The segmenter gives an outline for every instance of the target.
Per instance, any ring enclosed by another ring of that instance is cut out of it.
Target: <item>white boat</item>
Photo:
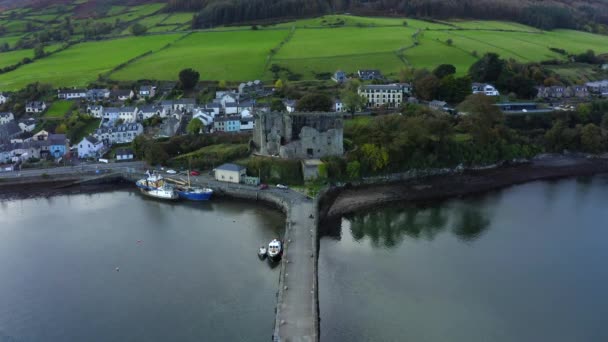
[[[144,194],[151,197],[160,199],[169,200],[177,200],[179,197],[177,193],[172,187],[166,185],[159,188],[155,188],[149,189],[140,188],[140,191]]]
[[[258,256],[262,259],[266,257],[267,255],[267,249],[263,246],[261,246],[258,252]]]
[[[270,258],[273,259],[277,259],[281,257],[282,253],[282,246],[281,242],[277,239],[273,239],[269,244],[267,253]]]

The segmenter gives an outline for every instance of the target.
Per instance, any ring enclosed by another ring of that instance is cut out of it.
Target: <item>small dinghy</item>
[[[261,259],[265,258],[267,255],[267,249],[263,246],[262,245],[259,249],[258,253],[258,257]]]
[[[281,242],[277,239],[273,239],[269,244],[268,248],[268,252],[267,252],[270,259],[275,260],[281,259],[280,258],[282,254],[282,247]]]

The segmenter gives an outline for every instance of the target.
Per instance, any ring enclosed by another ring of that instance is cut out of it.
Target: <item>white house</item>
[[[234,102],[227,102],[225,105],[225,114],[230,115],[237,114],[238,112],[238,103]]]
[[[85,89],[67,89],[65,90],[58,90],[58,98],[61,99],[68,99],[66,100],[83,98],[87,97],[87,90]]]
[[[128,123],[132,123],[137,121],[137,107],[122,107],[118,108],[119,111],[118,118],[123,120],[123,122]]]
[[[32,101],[26,103],[26,113],[40,113],[46,110],[47,106],[45,102],[39,101]]]
[[[125,101],[131,99],[135,96],[134,92],[131,90],[115,90],[111,92],[111,96],[115,98],[120,101]]]
[[[358,92],[359,95],[365,97],[367,103],[367,107],[380,107],[385,106],[388,108],[398,108],[402,103],[406,94],[410,93],[412,87],[408,84],[387,84],[379,85],[371,84],[359,87]]]
[[[0,104],[3,104],[7,102],[10,98],[8,94],[6,93],[4,93],[0,92]]]
[[[143,126],[139,123],[128,123],[126,124],[122,124],[115,127],[102,127],[96,130],[93,135],[96,139],[101,141],[105,145],[111,145],[117,143],[128,143],[132,142],[135,138],[143,133]]]
[[[483,83],[473,83],[472,86],[472,93],[475,94],[484,94],[487,96],[499,96],[500,94],[498,90],[492,85]]]
[[[103,118],[102,125],[110,125],[115,122],[119,118],[120,110],[118,107],[106,107],[103,109],[103,113],[102,118]]]
[[[340,99],[336,99],[335,101],[334,99],[334,111],[337,112],[341,112],[345,111],[342,101]]]
[[[106,99],[110,97],[110,91],[107,89],[91,89],[87,91],[87,95],[86,96],[88,101],[98,101]]]
[[[36,126],[37,121],[33,118],[27,118],[29,119],[20,120],[18,124],[20,128],[23,132],[30,132],[34,130]]]
[[[81,158],[97,157],[104,146],[103,142],[92,136],[88,136],[84,138],[78,145],[78,157]]]
[[[116,152],[116,160],[118,161],[122,161],[133,160],[134,158],[134,152],[130,149],[118,149]]]
[[[0,112],[0,124],[5,124],[9,122],[14,121],[14,116],[12,112]]]
[[[96,118],[103,118],[104,108],[102,105],[89,105],[87,108],[87,112],[91,115]]]
[[[253,131],[253,130],[255,126],[255,118],[252,116],[243,116],[241,117],[240,130],[241,132],[246,131]]]
[[[147,105],[140,108],[137,115],[139,119],[140,120],[144,120],[156,116],[163,118],[166,116],[166,113],[162,106]]]
[[[156,93],[156,87],[154,86],[141,86],[138,93],[139,97],[144,98],[154,97]]]
[[[288,113],[292,113],[295,112],[296,105],[296,101],[294,100],[286,99],[282,101]]]
[[[240,183],[242,178],[246,175],[246,167],[238,165],[229,163],[220,166],[214,169],[215,179],[218,181],[237,183]]]

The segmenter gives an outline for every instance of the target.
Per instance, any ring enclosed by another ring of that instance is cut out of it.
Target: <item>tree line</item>
[[[602,33],[608,33],[608,4],[600,0],[578,1],[555,0],[550,2],[540,2],[529,0],[510,1],[506,0],[383,0],[229,0],[169,0],[167,10],[172,11],[199,11],[193,23],[195,28],[242,22],[282,18],[288,18],[347,12],[365,15],[384,15],[439,19],[466,18],[513,21],[543,29],[570,28]]]

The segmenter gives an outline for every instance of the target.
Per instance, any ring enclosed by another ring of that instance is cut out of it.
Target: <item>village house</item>
[[[588,89],[589,92],[595,95],[606,96],[608,96],[608,80],[601,80],[603,81],[589,82],[585,84]]]
[[[219,115],[221,111],[222,108],[221,103],[211,102],[213,103],[209,103],[204,106],[204,110],[208,112],[211,111],[215,114],[213,115]]]
[[[69,140],[67,139],[65,134],[49,134],[47,139],[48,145],[48,149],[51,157],[55,159],[65,156],[69,148],[68,149],[69,144]]]
[[[286,99],[282,101],[288,113],[292,113],[295,112],[296,108],[296,100]]]
[[[125,101],[134,98],[135,94],[132,90],[112,90],[110,94],[111,97],[119,101]]]
[[[337,83],[343,83],[347,81],[347,77],[345,72],[341,70],[338,70],[333,74],[331,79]]]
[[[252,131],[255,127],[255,118],[252,116],[241,116],[240,128],[241,132],[248,131]]]
[[[587,98],[589,95],[589,93],[586,86],[570,86],[566,87],[562,86],[552,86],[546,87],[542,86],[537,88],[538,89],[537,98],[542,99],[550,99],[573,98]]]
[[[359,79],[362,80],[382,80],[385,78],[384,77],[380,71],[376,69],[368,69],[364,70],[358,70],[357,73]]]
[[[0,125],[8,123],[12,121],[14,121],[14,114],[11,112],[0,112]]]
[[[147,105],[140,108],[139,109],[138,114],[138,118],[140,121],[151,118],[155,116],[163,118],[166,116],[165,112],[161,106],[149,105]]]
[[[86,98],[87,94],[87,90],[85,89],[62,89],[58,90],[58,96],[57,94],[58,99],[63,99],[68,100],[75,99]]]
[[[18,124],[13,121],[11,121],[5,124],[1,125],[0,126],[0,144],[3,143],[9,143],[11,139],[13,139],[20,135],[22,131],[18,125]]]
[[[116,107],[106,107],[104,108],[103,109],[102,120],[101,125],[105,126],[106,125],[111,125],[118,120],[120,113],[120,108]]]
[[[33,135],[32,140],[35,141],[46,141],[48,138],[49,134],[50,133],[45,130],[42,130]]]
[[[133,150],[129,149],[117,149],[116,152],[116,160],[119,161],[124,161],[133,160],[134,158],[134,154]]]
[[[263,84],[260,80],[256,80],[254,81],[250,81],[246,83],[241,83],[238,87],[238,91],[239,95],[248,95],[259,94],[264,92],[264,88]]]
[[[306,159],[301,161],[301,165],[303,177],[305,181],[310,181],[319,178],[319,170],[320,166],[324,164],[320,159]]]
[[[236,183],[240,183],[243,178],[246,177],[246,167],[239,165],[230,163],[226,163],[214,169],[214,175],[216,180],[218,181]]]
[[[472,86],[472,93],[475,94],[483,94],[487,96],[498,96],[501,94],[500,93],[493,85],[485,83],[473,83]]]
[[[411,92],[412,88],[410,84],[404,84],[371,85],[361,85],[358,90],[359,95],[365,97],[367,101],[367,107],[372,108],[384,107],[391,108],[397,108],[401,106],[405,96]]]
[[[343,119],[341,113],[290,113],[272,112],[270,113],[257,113],[255,118],[253,143],[260,154],[264,155],[279,156],[283,158],[295,158],[302,159],[321,158],[329,156],[341,156],[343,152]]]
[[[26,118],[28,119],[23,119],[18,122],[18,125],[22,132],[32,132],[35,128],[37,123],[36,119],[32,118]]]
[[[450,109],[447,107],[447,103],[444,101],[436,100],[432,100],[434,101],[429,102],[428,106],[433,109],[439,111],[447,111]]]
[[[106,89],[89,89],[88,91],[87,89],[86,99],[91,102],[102,101],[109,98],[111,93],[110,90]]]
[[[127,124],[122,124],[115,127],[102,127],[97,129],[93,134],[94,137],[102,142],[105,146],[109,146],[118,143],[129,143],[133,141],[139,135],[143,134],[143,126],[139,123],[129,123]]]
[[[345,108],[342,101],[340,99],[336,99],[332,102],[334,102],[333,110],[336,112],[344,112],[345,110]]]
[[[41,145],[49,146],[43,142],[33,141],[24,142],[16,143],[12,145],[11,155],[11,159],[13,162],[26,161],[33,158],[37,159],[41,159]]]
[[[42,101],[31,101],[26,103],[26,113],[41,113],[45,111],[47,107],[46,103]]]
[[[175,116],[170,116],[166,118],[165,118],[162,123],[159,129],[159,131],[155,137],[157,138],[166,137],[171,137],[175,135],[176,134],[179,127],[180,120],[174,117]]]
[[[241,128],[240,129],[241,117],[238,115],[225,115],[221,116],[214,117],[214,124],[213,122],[214,131],[219,132],[240,132]]]
[[[147,85],[149,86],[141,86],[139,90],[138,95],[141,98],[150,98],[155,96],[156,94],[156,88],[155,86],[151,86]]]
[[[83,138],[78,145],[78,158],[95,158],[99,156],[104,146],[103,142],[92,136],[88,136]]]
[[[118,110],[118,119],[123,119],[121,120],[125,123],[132,123],[137,121],[137,114],[138,110],[137,107],[119,107]]]
[[[90,105],[88,106],[87,107],[87,113],[96,118],[101,118],[103,117],[103,113],[104,107],[101,105]]]
[[[0,164],[10,163],[11,161],[11,154],[12,148],[10,144],[0,144]],[[0,173],[2,171],[10,171],[12,170],[7,170],[7,166],[6,165],[2,165],[0,169]]]
[[[10,100],[10,98],[9,94],[4,92],[0,92],[0,104],[4,104]]]

